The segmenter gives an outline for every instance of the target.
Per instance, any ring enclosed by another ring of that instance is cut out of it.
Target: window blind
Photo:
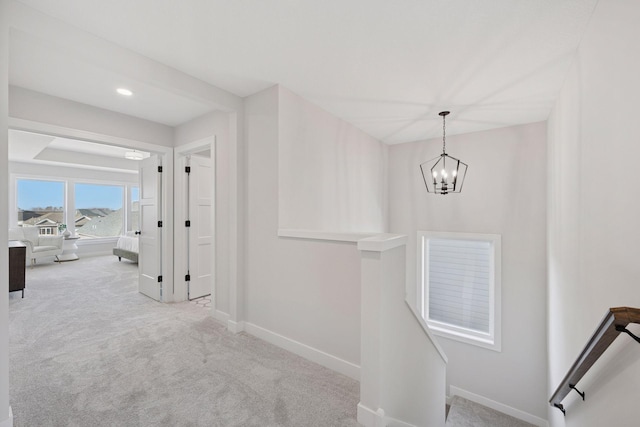
[[[428,240],[426,257],[428,288],[428,319],[484,333],[490,333],[490,297],[492,276],[492,243],[488,241],[430,238]]]

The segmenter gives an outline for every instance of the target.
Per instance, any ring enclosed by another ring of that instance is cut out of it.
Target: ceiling
[[[111,43],[114,48],[125,49],[243,97],[279,83],[390,145],[442,135],[439,110],[452,110],[446,124],[449,135],[546,120],[558,94],[597,0],[327,0],[319,1],[261,0],[193,0],[169,1],[147,0],[18,0],[21,5]],[[151,84],[140,71],[133,77],[110,64],[80,56],[82,37],[62,39],[33,37],[26,29],[11,31],[10,80],[12,84],[174,126],[212,110],[212,105],[161,85]],[[135,95],[126,100],[114,93],[117,86],[130,86]]]
[[[97,170],[114,171],[128,173],[137,173],[139,168],[138,161],[125,159],[125,153],[132,151],[131,149],[64,138],[16,130],[9,130],[9,144],[8,153],[10,161],[46,165],[66,166],[70,167]],[[138,150],[145,158],[149,157],[150,153]]]

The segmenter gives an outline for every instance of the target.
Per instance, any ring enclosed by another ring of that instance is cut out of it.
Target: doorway
[[[192,300],[208,296],[211,300],[211,308],[215,307],[215,136],[176,148],[175,152],[176,176],[176,202],[175,269],[176,300],[180,295],[183,300]]]
[[[10,128],[9,161],[9,170],[11,177],[9,189],[10,199],[9,213],[10,223],[20,227],[22,221],[29,225],[28,221],[36,222],[45,214],[27,212],[19,206],[18,183],[39,184],[51,182],[59,183],[61,196],[65,203],[41,203],[45,210],[49,206],[48,219],[54,218],[57,222],[55,232],[71,231],[71,237],[77,240],[75,256],[112,255],[120,236],[140,230],[139,221],[140,208],[145,200],[140,200],[139,163],[144,163],[150,158],[155,158],[158,164],[166,163],[153,191],[157,219],[153,220],[154,224],[166,217],[162,230],[156,230],[156,238],[146,259],[153,258],[154,263],[146,263],[148,275],[161,287],[155,296],[138,289],[143,293],[162,302],[173,302],[173,281],[172,250],[167,250],[173,243],[172,205],[167,206],[162,200],[171,200],[173,188],[173,162],[165,160],[172,157],[174,149],[146,143],[102,135],[93,134],[88,138],[86,132],[34,123],[33,128],[23,121],[22,126]],[[117,206],[103,206],[93,199],[99,194],[109,194],[120,201]],[[144,158],[133,160],[126,156],[131,152]],[[43,231],[49,231],[50,227],[43,227]],[[124,256],[122,262],[128,262]]]

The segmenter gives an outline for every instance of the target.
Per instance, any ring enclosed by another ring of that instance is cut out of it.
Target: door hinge
[[[186,274],[185,277],[185,281],[190,281],[191,279],[191,278],[190,274]]]
[[[191,223],[190,225],[190,220],[186,220],[185,223],[185,227],[190,227]]]
[[[162,221],[158,221],[158,226],[159,228],[163,227],[163,223]]]
[[[158,281],[159,283],[163,282],[163,276],[161,275],[158,276]]]
[[[163,172],[163,168],[162,166],[158,166],[158,172],[161,173]]]
[[[185,169],[185,171],[188,175],[191,171],[191,170],[190,166],[186,166]]]

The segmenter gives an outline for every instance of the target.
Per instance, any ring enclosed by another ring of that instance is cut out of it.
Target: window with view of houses
[[[58,225],[64,222],[65,213],[64,208],[65,202],[65,183],[58,181],[52,181],[30,180],[22,179],[17,181],[17,187],[18,225],[38,227],[40,235],[58,235]]]
[[[76,212],[88,219],[81,224],[75,223],[76,233],[81,238],[113,237],[123,234],[124,221],[123,212],[123,199],[124,191],[123,186],[89,184],[81,183],[75,183],[75,200]]]
[[[16,179],[16,193],[18,226],[27,227],[38,227],[40,235],[57,235],[68,229],[82,239],[91,239],[120,236],[126,230],[137,228],[138,220],[138,188],[133,186],[62,181],[27,179]],[[66,224],[70,217],[66,212],[70,209],[74,209],[73,224]],[[71,198],[65,189],[72,185]],[[130,203],[124,203],[128,199]]]

